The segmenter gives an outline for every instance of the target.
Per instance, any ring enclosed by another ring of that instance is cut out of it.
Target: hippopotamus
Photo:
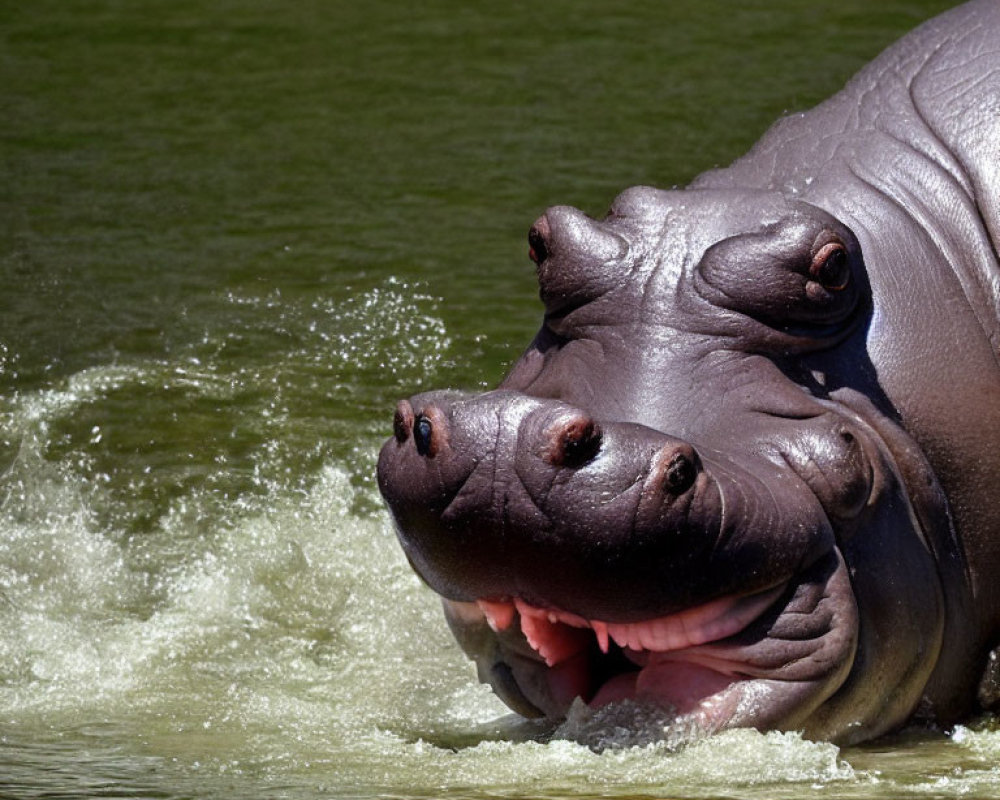
[[[550,207],[530,228],[528,243],[545,309],[541,329],[496,389],[482,393],[428,390],[400,402],[378,462],[378,482],[409,563],[443,601],[446,619],[483,680],[520,715],[560,720],[573,705],[650,704],[702,734],[735,727],[801,731],[806,737],[853,744],[913,722],[945,727],[997,706],[1000,694],[1000,311],[1000,2],[976,0],[930,20],[890,47],[830,99],[810,111],[785,116],[733,165],[703,173],[682,189],[628,188],[599,220],[569,206]]]

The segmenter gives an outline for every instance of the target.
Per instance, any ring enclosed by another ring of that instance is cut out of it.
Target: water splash
[[[847,751],[789,733],[728,732],[682,748],[663,735],[663,719],[622,706],[578,711],[559,730],[514,719],[486,688],[450,638],[436,599],[410,571],[371,484],[358,478],[374,461],[378,432],[358,423],[358,409],[348,407],[376,375],[387,392],[433,379],[448,364],[449,340],[431,299],[399,281],[336,300],[231,297],[239,313],[167,359],[93,367],[42,390],[0,399],[0,421],[7,444],[0,491],[0,735],[7,795],[18,780],[28,797],[42,787],[65,792],[69,775],[82,795],[112,784],[141,796],[156,771],[155,792],[180,795],[327,797],[664,795],[687,796],[799,797],[806,790],[826,796],[990,794],[1000,786],[994,765],[998,733],[958,728],[950,739],[930,739],[935,764],[955,764],[913,780],[921,765],[894,771],[873,751]],[[327,398],[329,412],[315,413],[316,392]]]

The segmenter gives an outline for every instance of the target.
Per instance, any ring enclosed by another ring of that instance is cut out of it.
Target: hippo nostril
[[[426,416],[420,413],[416,418],[413,428],[414,440],[417,452],[422,456],[427,456],[432,455],[433,433],[433,426],[430,419]]]
[[[598,424],[588,417],[576,417],[552,434],[552,444],[547,453],[547,460],[555,466],[578,468],[591,461],[597,454],[601,447],[602,433]]]
[[[529,257],[536,265],[540,265],[545,261],[548,256],[548,250],[545,233],[547,228],[544,217],[534,224],[528,233],[529,251]]]
[[[667,465],[664,476],[664,484],[668,491],[676,495],[682,494],[692,486],[697,476],[697,467],[692,458],[682,452],[677,452]]]

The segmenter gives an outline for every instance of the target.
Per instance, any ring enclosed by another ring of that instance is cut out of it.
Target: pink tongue
[[[734,682],[735,678],[722,674],[702,665],[686,662],[661,661],[638,672],[624,673],[613,678],[603,685],[591,701],[590,706],[598,707],[617,701],[628,699],[649,700],[671,708],[679,714],[685,714],[697,709],[704,700],[721,691]]]

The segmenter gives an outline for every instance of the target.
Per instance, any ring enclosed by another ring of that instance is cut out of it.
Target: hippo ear
[[[851,318],[863,293],[864,273],[860,250],[855,238],[845,226],[797,214],[757,232],[738,235],[716,243],[705,252],[695,274],[695,291],[717,306],[740,312],[781,331],[808,336],[811,330],[821,335]]]

